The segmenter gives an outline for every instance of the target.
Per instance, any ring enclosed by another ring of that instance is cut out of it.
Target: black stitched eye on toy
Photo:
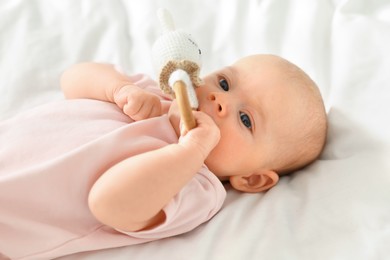
[[[226,79],[220,79],[219,82],[220,87],[225,91],[229,91],[229,85]]]
[[[197,45],[192,39],[188,38],[188,41],[192,43],[193,45],[197,46]]]
[[[201,55],[201,51],[202,50],[198,49],[199,53],[199,55]]]

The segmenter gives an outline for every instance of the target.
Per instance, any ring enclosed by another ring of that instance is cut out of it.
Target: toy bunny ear
[[[170,31],[174,31],[175,29],[175,28],[172,16],[171,15],[168,10],[162,8],[158,10],[157,14],[161,24],[163,33],[166,33]]]

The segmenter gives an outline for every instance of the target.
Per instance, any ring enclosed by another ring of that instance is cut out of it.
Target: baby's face
[[[252,173],[264,169],[272,169],[274,157],[278,154],[280,136],[291,130],[293,126],[289,116],[293,111],[297,113],[296,108],[296,93],[285,87],[286,83],[281,71],[275,64],[270,62],[265,58],[256,56],[245,58],[230,66],[204,77],[204,85],[196,89],[199,102],[199,110],[204,112],[211,116],[220,129],[221,135],[220,141],[210,154],[204,163],[221,179],[227,179],[232,176]]]

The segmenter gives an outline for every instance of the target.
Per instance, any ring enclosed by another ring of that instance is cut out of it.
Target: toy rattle
[[[154,64],[159,74],[159,83],[160,87],[164,93],[172,95],[177,101],[181,118],[187,131],[197,126],[192,113],[192,109],[198,109],[198,102],[194,87],[199,87],[202,83],[199,75],[201,60],[201,52],[196,43],[190,35],[180,30],[176,30],[174,24],[173,20],[169,12],[163,8],[158,11],[158,17],[162,26],[163,32],[162,36],[157,39],[152,48],[152,52]]]

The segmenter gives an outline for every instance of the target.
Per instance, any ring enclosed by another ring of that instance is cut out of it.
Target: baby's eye
[[[219,82],[220,87],[225,91],[229,91],[229,85],[226,79],[220,79]]]
[[[252,129],[252,124],[250,118],[246,113],[242,112],[240,112],[240,119],[244,126],[249,129]]]

